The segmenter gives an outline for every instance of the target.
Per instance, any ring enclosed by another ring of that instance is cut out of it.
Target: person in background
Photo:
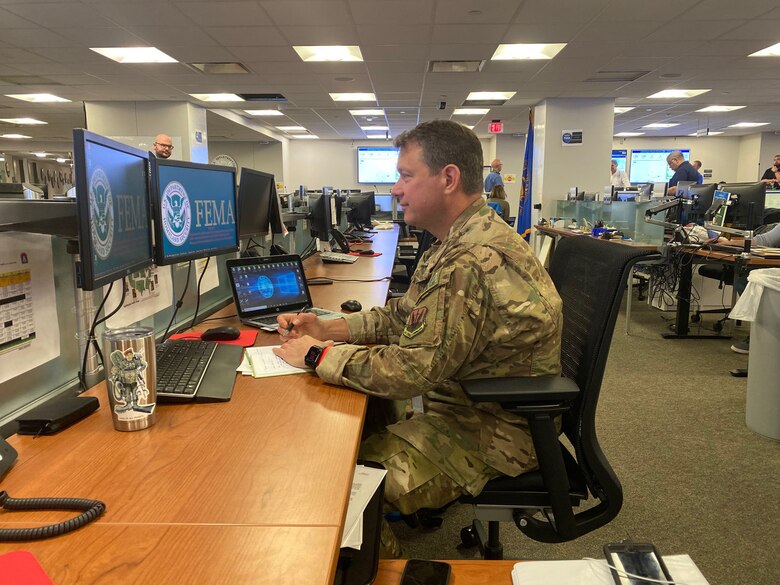
[[[171,137],[166,134],[158,134],[155,138],[153,145],[153,153],[158,158],[166,159],[170,157],[174,148]]]
[[[524,239],[489,209],[482,195],[482,149],[478,137],[463,125],[447,120],[428,121],[397,136],[399,178],[392,190],[409,223],[432,233],[438,239],[422,256],[406,295],[388,300],[387,305],[334,320],[321,320],[311,313],[287,314],[278,317],[282,345],[273,352],[292,366],[309,366],[325,382],[345,386],[369,395],[368,416],[359,457],[382,464],[388,472],[385,481],[386,503],[403,514],[412,514],[423,508],[440,508],[466,494],[479,494],[488,480],[502,476],[514,477],[538,465],[527,423],[494,403],[474,403],[468,399],[459,381],[474,378],[517,376],[532,377],[560,372],[562,303],[551,279]],[[383,556],[399,556],[402,552],[388,524],[383,522],[381,543]],[[411,401],[415,414],[393,412],[394,401]],[[370,424],[380,410],[392,415]]]
[[[491,164],[491,171],[485,179],[484,188],[484,193],[491,193],[493,187],[497,185],[504,186],[503,180],[500,173],[502,169],[502,161],[499,159],[494,159]]]
[[[770,188],[779,184],[780,184],[780,154],[774,156],[774,160],[772,166],[766,170],[761,178],[761,182],[768,184],[768,188]]]
[[[686,161],[681,151],[674,151],[667,156],[667,165],[675,172],[669,181],[669,187],[667,191],[667,196],[674,196],[676,192],[676,187],[679,181],[690,181],[696,183],[698,180],[699,174],[690,162]]]
[[[697,184],[703,184],[703,180],[704,178],[700,170],[702,166],[702,162],[699,160],[695,160],[691,163],[698,175],[698,179]]]
[[[623,188],[631,186],[629,179],[626,173],[618,169],[618,164],[616,160],[612,158],[611,163],[611,185],[614,187]]]
[[[492,189],[487,200],[488,205],[494,209],[504,221],[509,222],[510,208],[506,198],[506,193],[504,187],[500,185],[496,185]]]

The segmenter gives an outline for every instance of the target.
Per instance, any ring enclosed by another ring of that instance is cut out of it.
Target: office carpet
[[[569,543],[545,544],[529,540],[511,523],[501,524],[506,559],[553,559],[602,558],[602,545],[624,539],[653,542],[663,554],[689,554],[712,585],[777,585],[780,581],[780,444],[749,431],[745,424],[746,378],[732,378],[728,370],[747,367],[747,356],[730,351],[731,340],[667,340],[660,338],[673,314],[658,311],[634,299],[631,335],[625,336],[625,307],[619,316],[607,366],[597,416],[597,427],[602,446],[624,487],[624,504],[619,516],[606,526]],[[475,558],[477,551],[460,547],[459,530],[473,519],[472,507],[456,504],[446,511],[442,528],[423,532],[399,522],[392,524],[409,557],[437,559]],[[738,340],[748,332],[747,322],[735,335]]]

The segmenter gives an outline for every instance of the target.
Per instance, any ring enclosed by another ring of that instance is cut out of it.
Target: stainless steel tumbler
[[[103,334],[104,358],[106,373],[106,382],[114,429],[121,431],[134,431],[147,428],[155,423],[156,393],[156,371],[154,330],[148,327],[128,327],[118,329],[108,330]]]

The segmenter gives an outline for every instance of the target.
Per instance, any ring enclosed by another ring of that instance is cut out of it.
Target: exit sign
[[[492,121],[489,125],[489,133],[502,133],[503,131],[503,123],[499,121]]]

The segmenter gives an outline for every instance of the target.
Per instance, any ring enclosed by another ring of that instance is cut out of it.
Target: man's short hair
[[[432,173],[439,173],[447,164],[453,164],[460,169],[462,189],[469,195],[482,192],[482,149],[480,141],[474,132],[458,123],[446,120],[436,120],[422,123],[412,129],[401,133],[394,139],[394,145],[398,148],[403,148],[412,143],[420,145],[422,151],[423,161]]]
[[[611,164],[615,164],[616,166],[618,164],[616,160],[614,159],[612,159],[611,162]]]
[[[671,161],[673,159],[683,159],[684,161],[684,157],[681,151],[673,151],[668,155],[666,159],[667,163]]]

